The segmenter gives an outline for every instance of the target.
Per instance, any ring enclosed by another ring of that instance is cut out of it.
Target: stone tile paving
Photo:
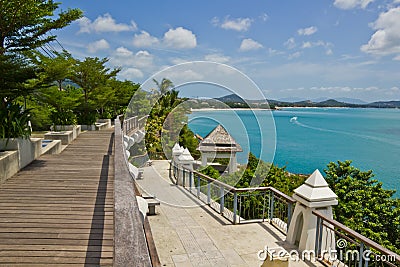
[[[234,267],[245,266],[261,266],[262,262],[257,258],[257,252],[265,247],[278,247],[282,245],[285,238],[283,234],[267,223],[254,223],[234,225],[198,200],[180,187],[173,185],[168,176],[169,165],[167,161],[153,161],[153,166],[144,168],[144,178],[137,181],[138,185],[150,195],[154,195],[161,201],[161,205],[157,208],[157,215],[148,217],[162,266],[230,266]],[[303,262],[291,262],[290,266],[310,266]]]

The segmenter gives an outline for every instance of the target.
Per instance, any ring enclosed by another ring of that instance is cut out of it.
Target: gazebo
[[[234,173],[237,169],[237,164],[236,153],[243,151],[241,147],[227,131],[222,125],[218,125],[201,141],[197,149],[197,150],[201,152],[201,165],[206,167],[209,158],[226,158],[230,159],[228,169],[228,173]]]

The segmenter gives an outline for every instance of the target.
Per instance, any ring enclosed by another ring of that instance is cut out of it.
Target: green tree
[[[36,65],[38,69],[38,73],[37,86],[52,86],[56,84],[59,90],[63,90],[63,84],[71,77],[74,60],[68,52],[64,50],[62,53],[54,52],[56,56],[52,57],[47,56],[37,51],[34,51],[27,53],[32,62]]]
[[[188,148],[194,156],[196,156],[197,140],[194,136],[193,132],[186,126],[188,119],[186,114],[190,111],[188,105],[183,105],[185,99],[179,97],[179,91],[173,89],[173,83],[169,80],[164,78],[160,83],[155,80],[154,81],[159,89],[153,91],[151,98],[153,101],[149,102],[154,102],[146,124],[146,148],[150,155],[170,154],[171,153],[170,149],[177,140],[182,145]],[[163,149],[163,144],[166,144],[165,151]]]
[[[127,80],[123,81],[120,81],[114,78],[107,81],[107,86],[111,89],[113,93],[111,98],[107,106],[108,110],[107,112],[112,116],[110,117],[115,117],[118,115],[125,113],[128,105],[133,96],[137,91],[139,89],[140,85]]]
[[[3,55],[7,52],[17,52],[35,49],[53,40],[57,37],[49,34],[51,30],[63,28],[82,16],[82,11],[78,9],[70,9],[61,12],[57,15],[54,14],[60,4],[50,0],[0,0],[0,55]]]
[[[37,72],[35,67],[20,53],[24,51],[30,51],[56,39],[54,35],[49,35],[50,31],[54,29],[61,29],[82,16],[82,12],[77,9],[70,9],[57,15],[53,14],[60,4],[52,1],[38,0],[27,0],[23,1],[11,0],[0,0],[0,71],[1,75],[0,80],[0,111],[2,118],[1,126],[6,128],[6,134],[2,134],[2,139],[4,136],[9,137],[28,136],[31,130],[27,130],[25,123],[29,117],[29,110],[22,109],[18,102],[22,99],[26,101],[27,97],[35,90],[35,86],[30,80],[36,77]]]
[[[400,252],[400,202],[398,198],[394,198],[395,191],[382,188],[382,183],[376,180],[372,171],[362,171],[351,165],[351,161],[337,162],[338,163],[330,162],[325,171],[326,175],[326,179],[330,187],[338,196],[339,202],[338,206],[334,206],[334,213],[335,219],[356,231],[382,245],[398,253]]]
[[[156,81],[158,80],[153,79],[153,80],[157,87],[158,91],[159,94],[163,95],[169,91],[170,89],[174,88],[173,82],[170,80],[166,78],[163,78],[161,82]]]
[[[57,86],[50,87],[45,87],[40,90],[37,95],[37,99],[42,103],[51,107],[50,110],[50,118],[53,124],[58,125],[73,125],[77,123],[77,118],[74,113],[74,109],[79,105],[82,94],[80,90],[72,86],[66,86],[63,90],[59,90]]]
[[[200,153],[197,149],[199,143],[197,138],[196,138],[194,134],[187,125],[186,123],[181,130],[179,134],[179,144],[182,146],[186,147],[194,158],[196,159],[200,157]]]
[[[0,108],[6,109],[7,105],[15,100],[20,97],[26,98],[31,92],[32,94],[34,88],[28,86],[28,80],[36,78],[36,71],[35,67],[31,64],[21,55],[11,54],[6,55],[0,55],[0,104]]]
[[[220,173],[214,168],[211,166],[207,166],[207,167],[202,169],[201,171],[200,169],[200,173],[201,173],[215,179],[218,179],[220,177]]]
[[[89,125],[94,123],[98,114],[97,110],[104,106],[104,100],[112,93],[108,90],[107,83],[116,76],[121,69],[115,69],[111,70],[104,65],[108,62],[107,58],[100,59],[96,57],[95,58],[87,57],[82,61],[76,59],[72,71],[71,80],[80,87],[83,93],[83,100],[77,111],[79,115],[78,118],[79,123]]]

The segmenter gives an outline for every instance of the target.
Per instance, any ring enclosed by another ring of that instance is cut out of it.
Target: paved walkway
[[[0,186],[0,266],[111,266],[113,259],[113,182],[114,178],[113,149],[113,129],[108,130],[83,133],[59,155],[43,155]]]
[[[153,166],[144,168],[144,179],[136,181],[140,187],[149,194],[154,195],[163,203],[157,209],[158,215],[148,217],[162,266],[259,266],[263,263],[257,258],[257,252],[265,247],[274,248],[282,245],[287,249],[291,249],[283,242],[286,236],[267,223],[254,223],[234,225],[198,200],[185,190],[171,183],[168,174],[169,165],[167,161],[153,161]],[[303,261],[290,266],[307,266]]]

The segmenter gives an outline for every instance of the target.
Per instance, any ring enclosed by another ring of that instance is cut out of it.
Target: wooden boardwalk
[[[113,262],[113,215],[114,161],[113,157],[114,141],[113,129],[109,130],[83,133],[59,155],[44,155],[11,178],[5,183],[0,185],[0,266],[111,266]]]

